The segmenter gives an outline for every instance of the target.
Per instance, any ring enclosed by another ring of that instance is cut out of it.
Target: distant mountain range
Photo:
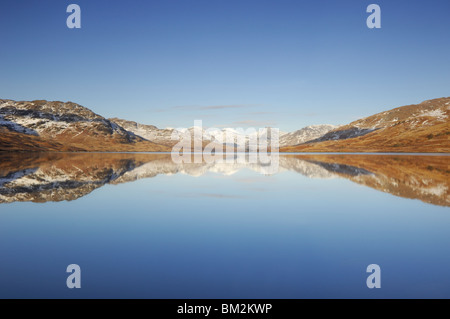
[[[70,102],[54,102],[42,100],[30,101],[0,100],[0,151],[149,151],[169,151],[179,140],[173,138],[174,129],[160,129],[153,125],[146,125],[117,118],[107,119],[78,104]],[[280,150],[284,152],[450,152],[449,134],[450,128],[448,120],[450,111],[450,97],[425,101],[419,104],[400,107],[358,120],[342,126],[325,125],[312,125],[290,133],[280,132]],[[242,143],[237,137],[241,134],[232,128],[221,129],[220,134],[233,133],[236,137],[231,144],[236,147]],[[210,142],[219,142],[214,136],[203,130],[203,146]],[[224,146],[226,142],[220,141],[219,145]],[[188,130],[192,136],[193,127]],[[247,136],[244,143],[248,143]]]
[[[166,145],[171,147],[177,143],[180,139],[171,139],[175,129],[160,129],[152,125],[145,125],[132,121],[115,118],[111,118],[110,121],[139,136],[159,144]],[[202,128],[197,128],[201,130],[203,141],[207,143],[218,141],[215,139],[219,135],[222,141],[217,143],[224,145],[227,145],[226,137],[227,135],[231,136],[232,144],[234,146],[238,146],[242,144],[248,148],[249,137],[244,134],[235,129],[231,128],[218,129],[214,130],[214,134],[211,132]],[[192,140],[194,139],[194,127],[192,127],[187,129],[190,133]],[[281,137],[287,134],[286,132],[279,132],[280,138],[280,146],[281,144]],[[259,138],[260,134],[256,131],[252,136]],[[322,135],[315,135],[309,139],[321,136]],[[241,139],[242,143],[240,143],[239,136]],[[285,144],[289,146],[293,144]],[[268,137],[270,141],[270,134]]]

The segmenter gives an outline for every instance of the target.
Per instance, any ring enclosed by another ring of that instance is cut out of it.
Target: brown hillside
[[[450,152],[450,127],[449,123],[450,109],[450,98],[441,98],[426,101],[416,105],[410,105],[397,108],[374,115],[351,123],[331,131],[320,138],[310,142],[298,145],[282,148],[281,152],[441,152],[446,153]]]

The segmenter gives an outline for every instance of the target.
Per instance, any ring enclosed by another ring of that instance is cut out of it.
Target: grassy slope
[[[439,99],[429,100],[416,105],[410,105],[397,108],[362,119],[340,127],[333,131],[341,131],[351,129],[356,127],[365,128],[377,127],[375,131],[359,137],[337,140],[320,141],[281,148],[280,151],[285,152],[442,152],[446,153],[450,152],[450,130],[449,119],[450,115],[449,106],[450,98],[441,98]],[[429,112],[431,111],[440,111],[445,117],[441,119],[431,116],[422,116],[420,112]]]
[[[387,128],[381,131],[375,131],[360,137],[334,141],[326,141],[281,148],[280,152],[429,152],[450,153],[450,145],[449,140],[450,136],[450,132],[448,123],[442,123],[434,126],[420,128],[413,130],[408,130],[400,125],[395,127]]]
[[[76,147],[66,146],[58,142],[45,140],[38,136],[29,135],[21,133],[12,132],[8,130],[0,128],[0,151],[77,151],[82,150]]]
[[[87,132],[80,135],[72,139],[65,139],[61,135],[59,138],[50,140],[43,137],[14,132],[0,128],[0,151],[94,151],[125,152],[137,151],[139,152],[170,151],[169,147],[140,139],[133,143],[129,143],[113,138],[106,138],[103,136],[98,136],[92,135]]]

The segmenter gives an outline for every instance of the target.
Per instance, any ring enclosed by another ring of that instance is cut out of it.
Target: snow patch
[[[440,197],[447,193],[448,187],[444,184],[443,184],[436,185],[438,186],[427,188],[423,188],[421,189],[422,193],[430,195],[434,195]]]
[[[444,119],[448,117],[447,116],[441,109],[437,109],[435,110],[423,111],[423,112],[418,115],[418,116],[422,117],[426,116],[433,117],[440,119]]]

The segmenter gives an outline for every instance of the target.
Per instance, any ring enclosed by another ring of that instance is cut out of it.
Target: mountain
[[[172,140],[171,137],[175,129],[160,129],[153,125],[148,125],[142,124],[132,121],[116,118],[112,118],[108,120],[122,127],[126,130],[135,134],[136,135],[153,142],[164,145],[171,146],[175,145],[179,140]]]
[[[133,133],[136,135],[159,144],[166,145],[171,147],[180,141],[180,138],[172,139],[175,129],[160,129],[153,125],[146,125],[135,122],[117,118],[111,118],[110,121],[122,127],[128,131]],[[262,135],[258,131],[248,135],[246,131],[240,132],[239,130],[231,128],[227,128],[210,130],[201,128],[198,128],[201,133],[203,144],[205,146],[212,142],[216,142],[216,145],[223,147],[230,143],[234,147],[242,146],[248,149],[250,137],[253,137],[257,139]],[[195,127],[191,127],[187,129],[191,137],[191,141],[194,141],[194,131]],[[281,137],[287,133],[279,131],[279,136]],[[316,134],[313,138],[321,136],[326,132],[322,134]],[[270,141],[270,134],[268,134],[268,141]]]
[[[126,130],[140,137],[153,142],[156,143],[167,146],[171,148],[176,144],[182,140],[182,135],[178,134],[176,130],[172,128],[161,129],[153,125],[148,125],[139,123],[132,121],[116,118],[111,118],[110,121],[122,127]],[[204,147],[211,142],[211,137],[206,133],[204,129],[198,128],[199,132],[201,132],[201,139],[197,139]],[[194,132],[195,127],[191,127],[182,131],[188,131],[191,139],[191,147],[194,147],[194,143],[196,139]]]
[[[321,137],[330,131],[338,127],[334,125],[325,124],[323,125],[314,125],[308,126],[296,131],[282,135],[279,140],[280,144],[280,147],[287,146],[296,145],[310,141]]]
[[[286,152],[450,152],[449,136],[450,132],[449,118],[450,112],[450,97],[428,100],[419,104],[403,106],[358,120],[332,130],[318,138],[298,145],[285,147],[280,150]]]
[[[0,150],[39,150],[43,149],[65,151],[69,150],[76,151],[167,151],[167,147],[146,140],[124,129],[118,125],[82,106],[72,102],[44,101],[46,100],[26,101],[0,100],[0,124],[2,131],[0,138]],[[28,147],[22,147],[23,142],[27,143]]]
[[[117,118],[107,119],[76,103],[40,100],[30,101],[0,100],[0,151],[170,151],[183,137],[173,129],[160,129],[153,125],[146,125]],[[450,132],[448,120],[450,111],[450,97],[425,101],[419,104],[400,107],[364,118],[339,127],[327,124],[309,126],[290,133],[279,132],[280,152],[450,152],[449,136]],[[255,131],[250,134],[231,128],[212,130],[201,129],[202,147],[214,143],[218,152],[226,146],[236,150],[243,149],[250,150],[250,142],[267,134]],[[184,130],[193,142],[189,148],[195,145],[194,127]],[[271,135],[267,133],[270,141]]]
[[[6,127],[0,127],[0,151],[82,151],[82,149],[75,147],[66,146],[62,144],[52,141],[47,140],[34,135],[29,135],[8,130]]]
[[[107,119],[78,104],[70,102],[48,101],[43,100],[27,101],[0,100],[0,151],[168,151],[184,137],[172,129],[160,129],[152,125],[146,125],[135,122],[117,118]],[[231,146],[235,148],[245,142],[248,146],[248,138],[234,129],[229,128],[220,130],[213,133],[208,130],[200,129],[202,141],[198,144],[194,143],[199,139],[194,135],[194,126],[185,130],[191,138],[191,148],[197,145],[204,147],[212,142],[218,150],[227,145],[225,135],[231,136]],[[219,135],[223,138],[223,143],[215,139]],[[257,138],[260,134],[254,134]]]

